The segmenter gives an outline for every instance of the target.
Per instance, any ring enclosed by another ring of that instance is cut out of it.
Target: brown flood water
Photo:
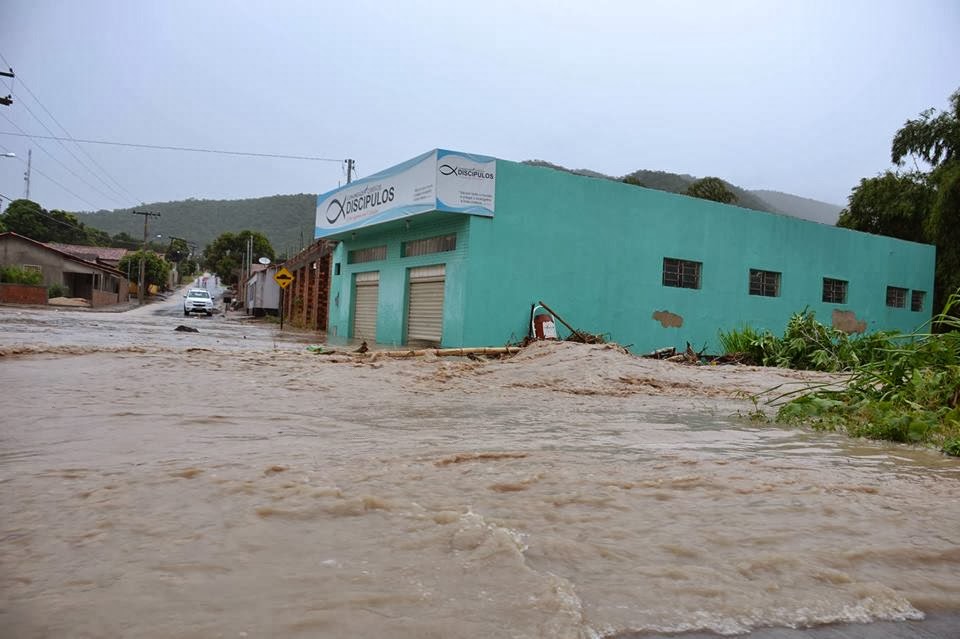
[[[242,327],[256,350],[239,349],[226,319],[196,323],[201,335],[169,337],[173,317],[141,318],[136,339],[114,338],[107,353],[93,321],[124,337],[131,318],[76,317],[61,328],[23,329],[47,321],[41,313],[14,321],[0,315],[0,351],[21,351],[24,340],[36,345],[31,354],[0,357],[0,637],[596,637],[696,630],[730,634],[761,628],[912,619],[960,610],[960,463],[936,453],[750,423],[736,415],[753,407],[734,395],[802,378],[799,374],[745,368],[701,370],[641,360],[598,346],[538,345],[507,361],[366,361],[306,354],[295,339],[276,344],[269,327]]]

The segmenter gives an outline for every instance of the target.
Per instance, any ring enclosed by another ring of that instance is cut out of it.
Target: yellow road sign
[[[281,288],[285,289],[295,280],[294,275],[284,267],[280,267],[274,276],[274,279]]]

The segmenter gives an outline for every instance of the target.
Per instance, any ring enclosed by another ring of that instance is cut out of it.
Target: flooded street
[[[0,308],[0,385],[4,396],[0,455],[0,637],[633,637],[692,631],[737,635],[764,628],[804,628],[836,623],[902,622],[858,627],[850,637],[870,637],[870,628],[923,629],[909,620],[955,618],[960,611],[960,461],[929,451],[749,422],[744,416],[755,408],[741,394],[822,376],[744,367],[688,367],[635,358],[603,345],[537,344],[503,361],[357,359],[306,352],[314,337],[234,318],[184,318],[177,297],[124,314]],[[199,333],[173,332],[179,323],[197,328]]]

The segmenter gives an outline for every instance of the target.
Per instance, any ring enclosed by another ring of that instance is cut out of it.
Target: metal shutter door
[[[367,340],[374,342],[376,338],[377,310],[378,304],[379,278],[379,272],[356,273],[355,280],[354,313],[352,331],[352,337]]]
[[[425,342],[435,345],[440,345],[442,337],[442,330],[445,272],[444,265],[411,269],[410,276],[407,327],[407,342]]]

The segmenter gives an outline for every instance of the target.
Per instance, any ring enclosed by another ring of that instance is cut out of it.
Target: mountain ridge
[[[232,200],[194,199],[146,204],[136,208],[160,213],[160,217],[150,220],[151,240],[158,234],[164,237],[180,237],[203,247],[224,232],[237,232],[247,229],[260,232],[267,236],[278,255],[291,255],[312,242],[315,223],[316,194],[302,193]],[[821,223],[834,224],[842,207],[813,199],[773,190],[748,190],[724,181],[737,198],[736,205],[749,209],[793,216]],[[571,169],[544,160],[528,160],[523,163],[598,179],[619,181],[631,176],[644,187],[681,194],[698,178],[693,175],[640,169],[619,178],[588,169]],[[134,209],[75,213],[87,224],[113,235],[124,231],[134,237],[142,237],[142,219],[129,213]]]

